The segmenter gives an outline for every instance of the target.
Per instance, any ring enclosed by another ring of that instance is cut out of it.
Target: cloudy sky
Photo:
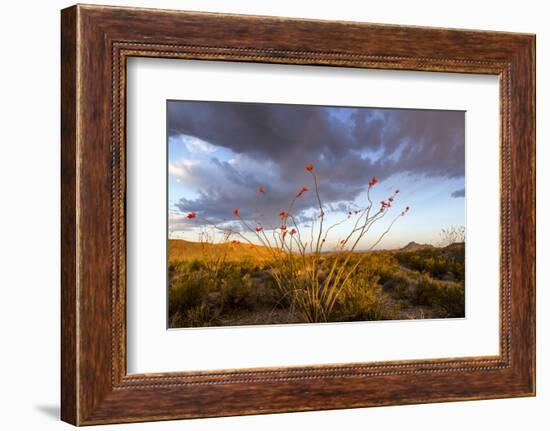
[[[297,199],[293,209],[302,229],[310,229],[311,220],[319,211],[313,189],[312,175],[303,168],[312,163],[318,179],[320,195],[326,215],[326,225],[342,220],[350,210],[365,207],[369,179],[375,175],[380,182],[371,190],[371,197],[376,203],[392,194],[397,187],[400,191],[386,219],[381,219],[359,249],[367,249],[386,228],[391,219],[408,205],[411,211],[398,221],[377,248],[397,248],[411,241],[438,244],[440,229],[465,223],[464,177],[465,163],[464,111],[448,111],[334,107],[272,104],[182,101],[167,101],[169,193],[169,237],[197,241],[200,228],[214,224],[225,225],[234,223],[233,209],[237,208],[243,218],[253,224],[260,218],[265,227],[276,223],[279,212],[287,207],[300,189],[305,186],[310,190]],[[349,231],[350,225],[346,222],[334,229],[327,240],[329,247],[335,244]],[[185,217],[192,212],[198,214],[194,220]],[[262,186],[266,193],[257,193]]]

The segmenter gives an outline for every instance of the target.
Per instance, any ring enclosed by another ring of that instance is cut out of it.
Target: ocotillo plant
[[[287,208],[281,210],[278,215],[278,224],[274,226],[266,226],[259,217],[243,218],[238,208],[231,209],[234,219],[242,225],[243,231],[218,225],[205,219],[212,227],[223,232],[227,241],[232,236],[237,236],[252,247],[256,246],[247,233],[270,252],[271,258],[269,265],[269,270],[283,296],[302,317],[305,322],[316,322],[329,321],[333,309],[341,295],[349,288],[352,278],[363,261],[365,253],[354,259],[352,258],[358,246],[371,230],[373,226],[389,214],[400,191],[396,189],[388,198],[375,205],[371,198],[371,191],[378,181],[374,176],[370,179],[366,192],[366,201],[364,205],[347,212],[344,218],[327,226],[325,209],[321,197],[317,175],[312,164],[308,164],[304,168],[311,178],[311,186],[302,186],[292,198]],[[295,203],[311,190],[315,193],[316,213],[308,228],[301,227],[294,212]],[[323,255],[329,233],[336,227],[343,225],[346,221],[350,221],[350,230],[338,243],[328,268],[323,267]],[[377,237],[371,246],[365,251],[369,251],[378,245],[400,217],[404,216],[409,210],[408,205],[390,221],[385,231]],[[257,193],[260,198],[266,194],[265,187],[260,186]],[[193,212],[187,215],[187,219],[194,219],[198,216]]]

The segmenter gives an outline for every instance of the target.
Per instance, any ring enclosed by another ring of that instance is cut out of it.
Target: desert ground
[[[274,278],[281,275],[281,259],[263,247],[231,242],[217,244],[192,242],[171,238],[168,245],[169,267],[169,299],[168,322],[170,328],[301,323],[446,318],[464,318],[465,267],[464,263],[465,243],[454,243],[444,247],[411,243],[401,249],[380,251],[356,252],[345,263],[349,268],[349,274],[333,296],[330,308],[322,309],[322,300],[309,300],[310,304],[319,304],[320,310],[312,320],[310,313],[306,316],[296,300],[307,293],[309,281],[300,279],[300,271],[292,271],[294,291],[282,291]],[[321,254],[316,265],[319,269],[315,276],[316,283],[321,286],[324,279],[331,276],[331,268],[340,265],[338,253]],[[305,256],[304,266],[312,257]],[[285,264],[292,266],[292,259]]]

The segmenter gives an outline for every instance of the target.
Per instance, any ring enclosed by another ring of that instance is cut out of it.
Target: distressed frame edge
[[[61,107],[60,129],[61,135],[60,155],[61,159],[60,174],[61,198],[60,202],[61,210],[61,293],[60,297],[61,315],[60,329],[61,341],[61,366],[60,381],[61,385],[60,402],[60,419],[75,425],[79,424],[78,363],[78,332],[77,315],[78,311],[77,294],[78,287],[77,278],[77,214],[78,210],[77,193],[77,133],[78,85],[77,86],[78,71],[79,7],[70,7],[61,12],[61,74],[61,91],[60,95]]]

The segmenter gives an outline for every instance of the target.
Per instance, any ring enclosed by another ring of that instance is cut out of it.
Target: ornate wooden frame
[[[62,183],[62,342],[61,419],[76,425],[373,406],[535,395],[535,35],[337,22],[79,5],[62,10],[61,44],[62,48]],[[128,56],[136,56],[410,70],[492,74],[500,76],[501,136],[501,341],[499,356],[300,367],[127,375],[125,361],[125,67]]]

